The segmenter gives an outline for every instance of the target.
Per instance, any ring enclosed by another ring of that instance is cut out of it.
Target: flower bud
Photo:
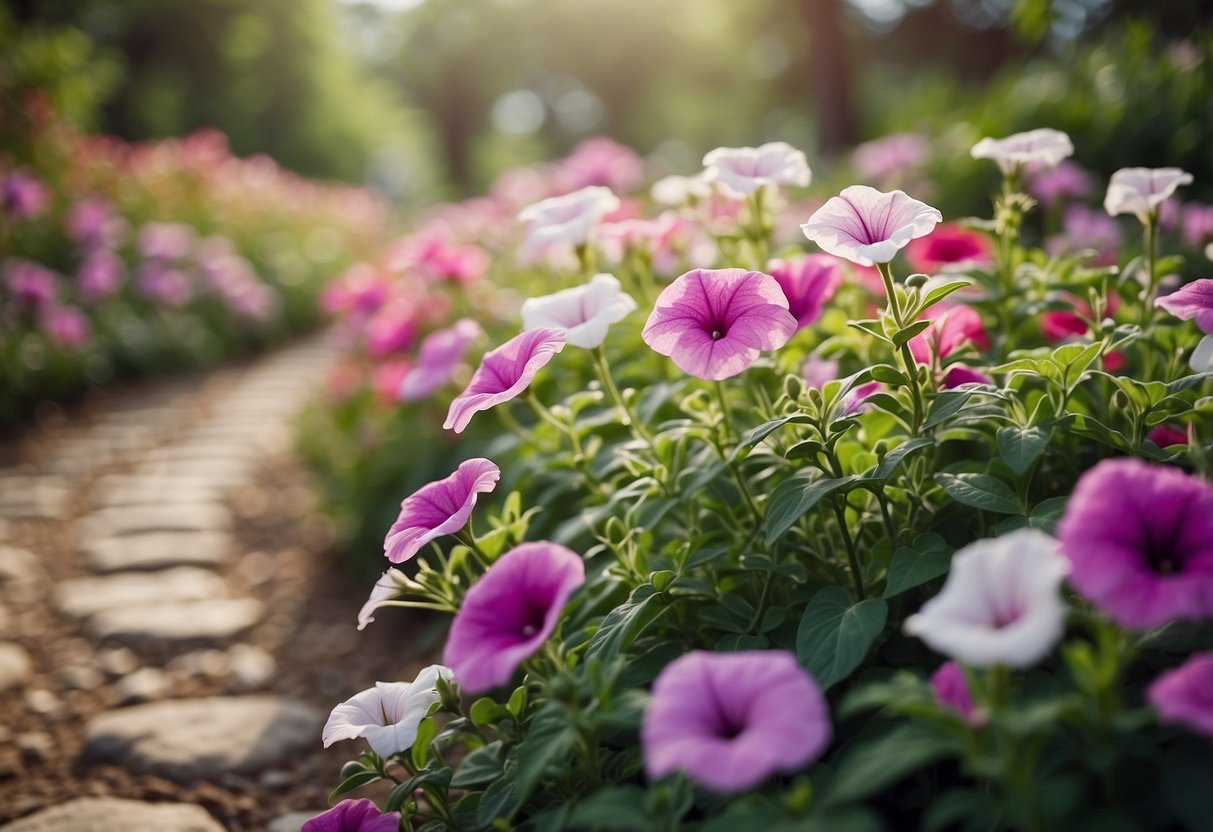
[[[343,781],[349,778],[365,771],[364,767],[360,761],[353,760],[345,763],[340,770],[340,779]]]
[[[906,278],[905,285],[910,288],[921,288],[926,284],[929,279],[928,275],[921,273],[915,273]]]
[[[798,401],[804,389],[804,383],[800,376],[793,374],[788,374],[784,380],[784,391],[786,396],[793,401]]]

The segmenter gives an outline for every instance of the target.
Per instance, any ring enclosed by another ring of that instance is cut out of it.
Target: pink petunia
[[[1160,448],[1165,448],[1178,445],[1188,445],[1188,431],[1182,427],[1168,424],[1158,424],[1147,433],[1146,439],[1152,442]]]
[[[1032,195],[1043,204],[1048,206],[1070,199],[1087,197],[1093,189],[1093,177],[1078,164],[1069,160],[1064,160],[1055,167],[1031,171],[1028,186]]]
[[[460,433],[467,427],[475,413],[486,410],[513,399],[525,391],[536,375],[567,343],[563,330],[540,328],[523,332],[485,355],[466,388],[451,403],[443,428]]]
[[[414,557],[421,548],[440,537],[458,532],[466,525],[480,493],[493,492],[500,477],[500,468],[485,458],[473,458],[460,464],[456,471],[447,477],[423,486],[403,501],[397,518],[389,530],[384,541],[385,555],[391,563],[401,563]]]
[[[27,170],[19,169],[0,180],[0,212],[14,219],[31,219],[41,214],[47,207],[50,201],[50,194],[45,184]]]
[[[931,676],[929,681],[939,703],[943,706],[957,713],[973,727],[979,727],[986,722],[986,715],[976,710],[964,672],[957,663],[950,661],[940,666],[936,672]]]
[[[51,302],[58,294],[59,275],[38,263],[25,260],[11,260],[6,263],[4,276],[9,293],[15,302],[22,305],[35,308]]]
[[[906,257],[910,265],[915,271],[932,275],[949,268],[984,267],[993,261],[993,248],[988,238],[981,233],[950,223],[940,225],[928,235],[911,241],[906,247]]]
[[[554,631],[566,603],[574,590],[584,582],[584,563],[579,555],[558,544],[541,541],[520,544],[502,556],[467,592],[462,605],[454,619],[444,651],[443,663],[453,670],[455,681],[468,693],[477,694],[506,683],[522,661],[536,653]]]
[[[983,373],[960,364],[954,364],[949,367],[941,380],[941,389],[953,389],[968,384],[977,384],[990,385],[994,384],[993,379]]]
[[[741,373],[757,359],[761,352],[781,348],[796,330],[796,320],[788,310],[788,301],[775,279],[762,273],[737,269],[708,270],[696,269],[681,276],[662,291],[642,333],[643,340],[655,351],[671,357],[679,368],[693,376],[709,380],[721,380]]]
[[[40,315],[43,330],[50,339],[60,345],[74,349],[78,349],[86,344],[91,334],[91,327],[87,318],[82,311],[74,307],[49,304],[42,308]]]
[[[668,664],[656,679],[641,730],[641,743],[647,776],[651,781],[679,771],[717,793],[736,793],[752,789],[777,772],[795,772],[817,759],[829,744],[832,734],[827,703],[815,681],[799,666],[791,652],[772,650],[720,653],[695,650]]]
[[[462,362],[469,346],[484,333],[478,322],[464,317],[450,327],[431,334],[421,343],[415,365],[401,382],[398,393],[400,400],[414,401],[426,398],[449,382],[456,369]]]
[[[703,160],[706,180],[723,185],[727,194],[749,195],[767,186],[789,185],[807,188],[811,180],[811,172],[804,153],[783,142],[770,142],[757,147],[717,148],[706,154]]]
[[[922,318],[932,320],[931,326],[910,340],[909,347],[914,359],[920,363],[930,363],[933,355],[941,361],[967,344],[972,344],[979,350],[989,350],[990,342],[980,316],[973,308],[963,305],[937,306],[926,312]]]
[[[837,259],[827,255],[811,254],[788,260],[771,260],[767,267],[768,272],[779,285],[789,303],[788,310],[796,320],[798,328],[804,328],[815,322],[821,315],[824,305],[831,300],[842,281],[842,266]]]
[[[1157,298],[1154,304],[1182,320],[1194,320],[1201,331],[1207,334],[1213,334],[1213,279],[1203,278],[1186,284],[1170,294]]]
[[[1213,652],[1192,654],[1182,666],[1165,672],[1155,679],[1147,691],[1147,699],[1164,722],[1183,724],[1206,737],[1213,738]]]
[[[109,250],[101,248],[89,252],[81,263],[76,274],[76,281],[82,297],[87,300],[95,300],[113,294],[120,286],[125,275],[125,269],[121,260]]]
[[[910,197],[900,190],[884,193],[868,186],[856,185],[845,189],[818,209],[802,227],[804,235],[827,252],[846,259],[860,266],[870,266],[891,261],[897,253],[913,239],[928,235],[942,219],[942,214],[936,209]]]

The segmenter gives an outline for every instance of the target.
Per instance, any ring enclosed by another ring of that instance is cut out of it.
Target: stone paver
[[[221,599],[109,609],[99,612],[88,620],[85,630],[94,638],[137,647],[166,642],[191,643],[221,643],[238,636],[259,622],[264,614],[263,605],[255,599],[242,598],[238,599]]]
[[[17,645],[4,643],[0,643],[0,691],[4,691],[22,684],[32,674],[32,664],[29,656],[24,649]]]
[[[226,597],[225,583],[212,571],[191,567],[178,567],[157,572],[139,573],[121,573],[107,576],[79,578],[62,582],[56,593],[56,604],[61,614],[74,619],[85,619],[105,610],[127,607],[214,599]]]
[[[108,508],[95,511],[82,521],[82,535],[86,537],[115,537],[155,532],[177,531],[188,532],[212,532],[229,530],[231,523],[230,515],[223,505],[203,503],[188,506],[148,504]]]
[[[200,806],[168,803],[156,804],[113,798],[77,798],[61,805],[49,808],[0,828],[0,832],[145,832],[223,832],[223,827]]]
[[[234,544],[226,532],[151,532],[143,534],[85,540],[82,547],[89,566],[95,571],[102,572],[161,569],[180,565],[214,566],[224,562],[230,555]]]
[[[138,772],[150,772],[180,781],[215,778],[225,773],[250,774],[284,761],[303,749],[316,746],[324,716],[315,708],[293,700],[262,696],[242,696],[166,701],[120,709],[97,717],[85,728],[86,755],[91,758],[119,762]]]
[[[279,816],[272,821],[267,828],[267,832],[299,832],[305,822],[324,811],[322,808],[313,812],[294,812]]]

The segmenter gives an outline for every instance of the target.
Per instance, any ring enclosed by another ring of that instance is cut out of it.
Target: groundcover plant
[[[854,184],[824,201],[792,202],[789,192],[811,181],[805,156],[784,143],[709,152],[703,174],[657,182],[658,217],[613,194],[605,176],[519,212],[522,258],[488,238],[499,283],[527,300],[470,376],[461,363],[482,329],[466,319],[429,337],[386,387],[389,400],[430,398],[449,431],[499,433],[404,501],[383,545],[391,567],[375,585],[357,623],[392,628],[388,607],[431,609],[453,617],[441,660],[411,681],[384,682],[335,707],[323,742],[349,742],[352,754],[328,810],[303,829],[867,830],[872,829],[1208,829],[1207,789],[1213,771],[1213,497],[1208,443],[1213,424],[1213,280],[1179,283],[1180,263],[1159,248],[1161,206],[1191,179],[1180,169],[1124,169],[1108,185],[1106,213],[1138,228],[1142,254],[1117,266],[1090,249],[1045,251],[1025,241],[1038,226],[1027,184],[1053,174],[1074,150],[1065,134],[1046,129],[977,144],[972,155],[996,162],[1004,179],[989,219],[953,220],[911,194]],[[394,784],[382,804],[345,795],[378,779]],[[352,316],[365,331],[378,311]]]

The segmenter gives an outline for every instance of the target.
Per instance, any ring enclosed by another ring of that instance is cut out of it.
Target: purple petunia
[[[768,271],[778,284],[788,300],[790,314],[796,319],[798,328],[808,327],[819,318],[825,305],[834,295],[842,280],[841,262],[827,255],[811,254],[789,260],[772,260],[768,265]]]
[[[778,283],[767,274],[739,269],[695,269],[679,277],[662,291],[642,333],[643,340],[655,351],[670,357],[681,370],[701,379],[721,380],[741,373],[755,361],[761,352],[781,348],[796,330],[796,320],[788,310],[788,301]]]
[[[1194,654],[1181,666],[1161,674],[1150,686],[1147,692],[1147,700],[1157,710],[1162,721],[1181,723],[1208,737],[1213,738],[1213,651],[1200,654]]]
[[[375,802],[369,799],[346,799],[327,811],[305,822],[299,832],[398,832],[400,821],[400,812],[381,812]]]
[[[929,682],[940,705],[957,713],[971,726],[980,727],[986,723],[986,713],[976,710],[964,671],[957,663],[950,661],[940,666],[930,678]]]
[[[576,588],[584,582],[584,564],[580,556],[565,547],[549,542],[522,543],[503,555],[468,591],[452,624],[444,652],[443,663],[453,669],[455,681],[470,694],[484,692],[508,681],[520,663],[538,651],[554,630],[567,600]]]
[[[426,544],[438,538],[461,530],[466,524],[479,494],[494,491],[501,472],[497,465],[484,458],[474,458],[461,463],[456,471],[444,479],[427,484],[404,500],[397,519],[387,533],[384,543],[385,555],[393,564],[410,560]]]
[[[1070,583],[1082,596],[1106,612],[1121,626],[1131,629],[1151,629],[1181,618],[1199,619],[1213,616],[1213,488],[1175,468],[1124,458],[1103,461],[1080,477],[1058,529],[1063,552],[1071,563]]]
[[[752,789],[776,772],[794,772],[819,757],[832,737],[826,702],[814,680],[799,666],[791,653],[779,649],[728,653],[693,651],[667,665],[656,679],[640,733],[647,776],[652,780],[680,771],[713,791],[731,793]]]
[[[484,333],[478,322],[464,317],[450,327],[429,335],[422,343],[418,353],[416,366],[411,369],[400,385],[399,396],[403,401],[413,401],[426,398],[448,382],[463,358],[469,346]]]
[[[474,414],[515,398],[527,388],[539,370],[549,362],[553,356],[564,348],[567,338],[562,330],[541,328],[523,332],[484,356],[480,366],[473,375],[466,389],[452,401],[443,427],[459,434],[466,428]]]
[[[1207,334],[1213,334],[1213,279],[1204,278],[1196,280],[1167,295],[1156,299],[1155,304],[1181,320],[1194,320],[1201,331]]]

